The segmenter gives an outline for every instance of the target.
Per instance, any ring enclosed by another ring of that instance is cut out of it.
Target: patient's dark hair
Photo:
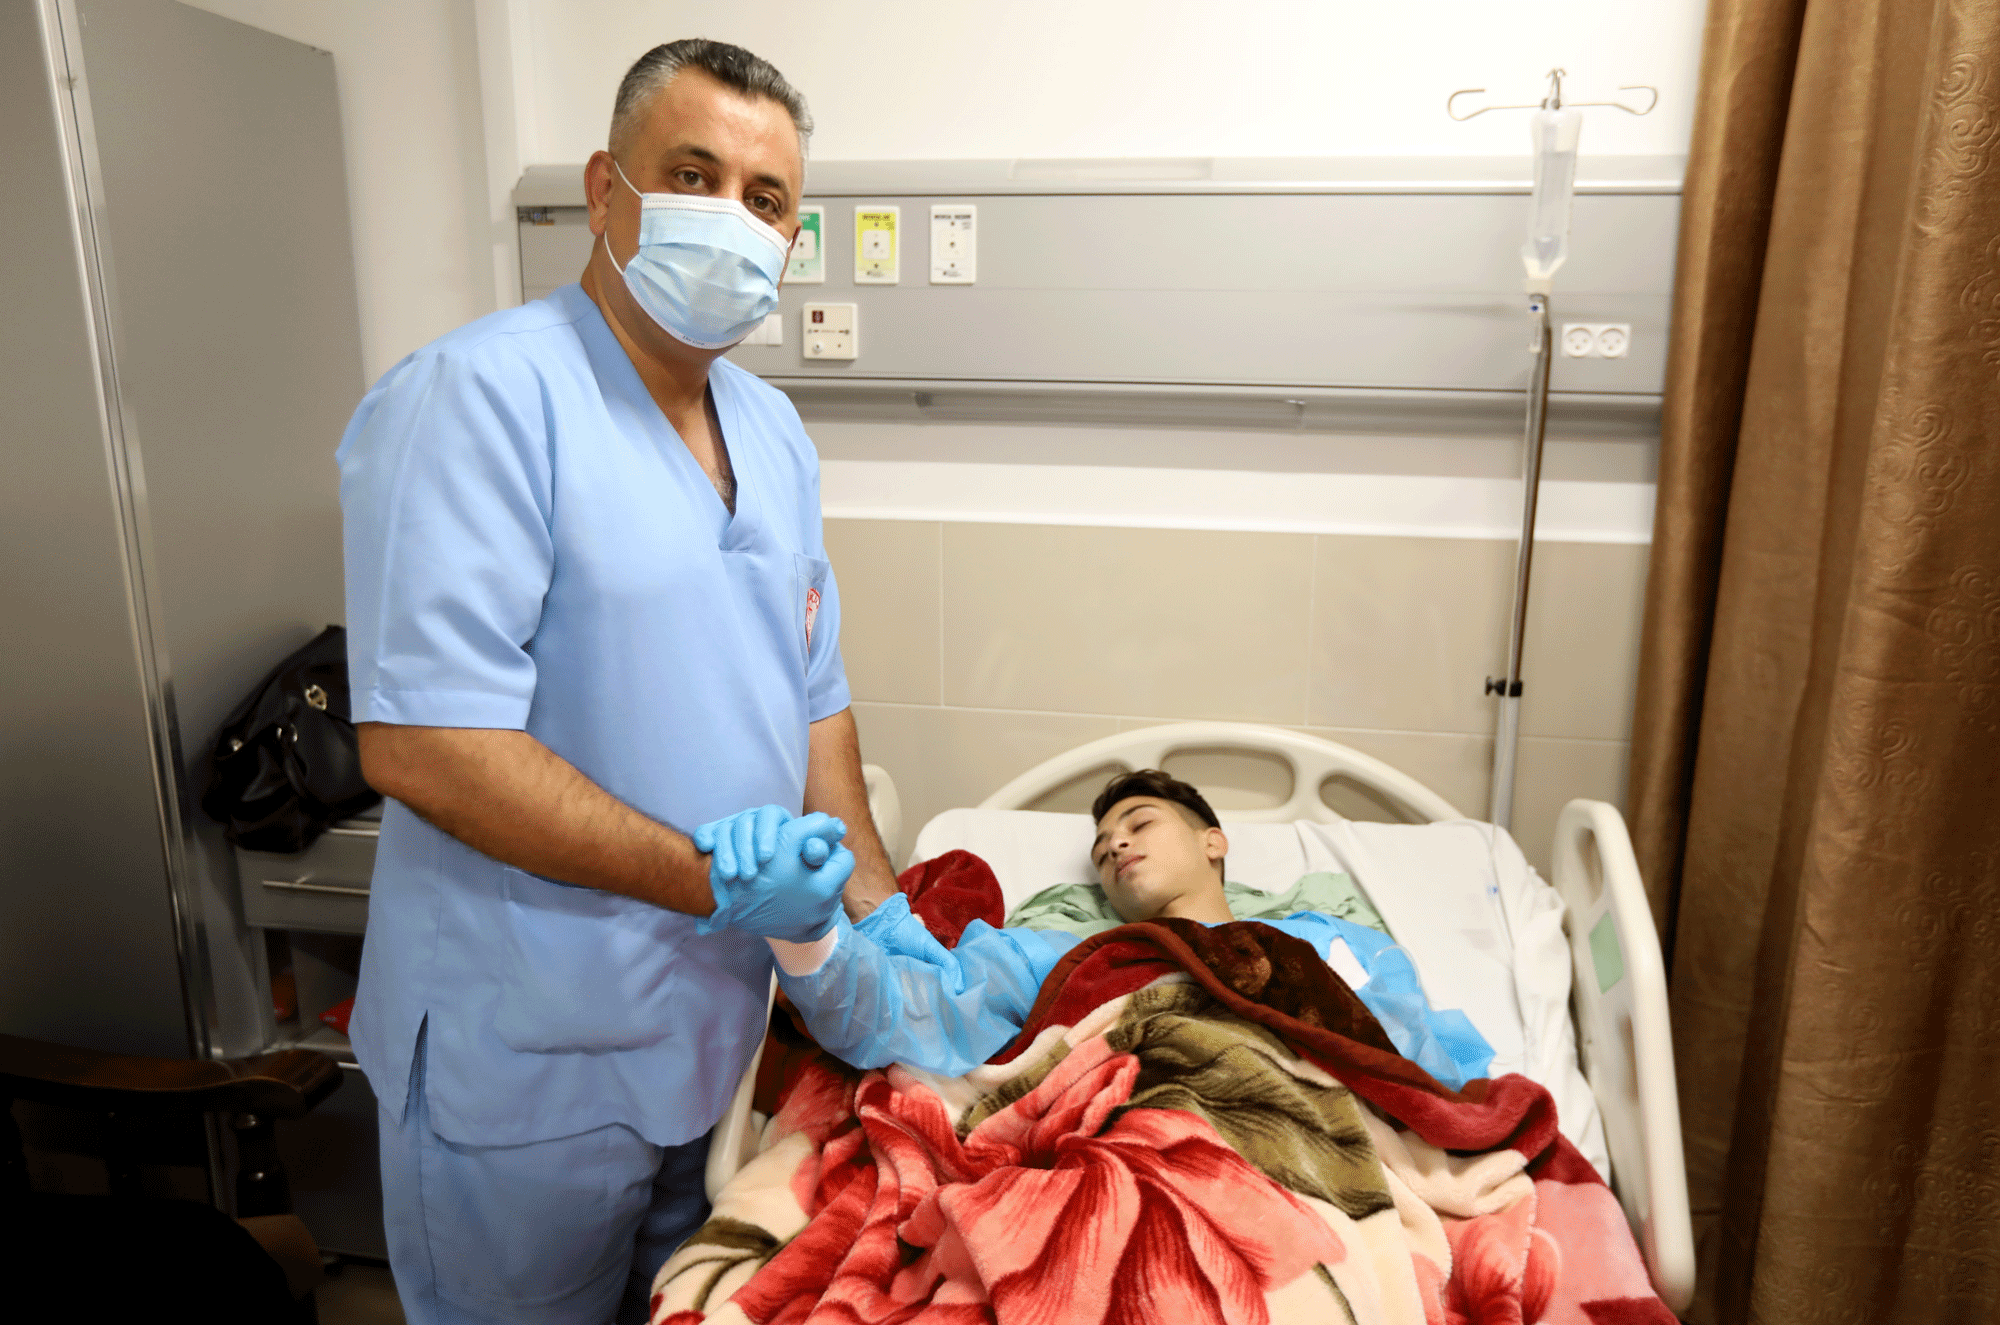
[[[1092,822],[1101,821],[1106,813],[1122,800],[1138,796],[1151,797],[1169,801],[1185,808],[1209,827],[1219,828],[1219,820],[1209,804],[1196,788],[1158,769],[1146,769],[1121,774],[1113,778],[1096,798],[1092,807]]]

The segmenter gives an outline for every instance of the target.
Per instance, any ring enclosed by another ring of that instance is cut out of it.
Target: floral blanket
[[[1591,1167],[1557,1131],[1552,1098],[1519,1075],[1448,1090],[1396,1053],[1359,1000],[1308,944],[1251,921],[1213,927],[1169,919],[1122,927],[1085,941],[1052,972],[1019,1039],[981,1070],[953,1080],[901,1068],[857,1073],[823,1056],[802,1062],[754,1157],[718,1195],[711,1218],[659,1271],[652,1305],[655,1325],[733,1322],[1475,1322],[1673,1325],[1649,1281],[1619,1206]]]

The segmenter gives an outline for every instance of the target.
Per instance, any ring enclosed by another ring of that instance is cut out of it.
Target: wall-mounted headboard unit
[[[1038,419],[1344,431],[1505,432],[1517,428],[1529,361],[1519,258],[1529,188],[1526,159],[827,162],[809,167],[806,204],[823,208],[824,283],[785,283],[779,343],[739,345],[732,358],[787,390],[809,416],[969,420]],[[1557,323],[1628,324],[1631,338],[1624,357],[1556,358],[1551,427],[1606,436],[1654,433],[1663,378],[1682,162],[1671,158],[1596,158],[1581,163],[1570,254],[1552,301]],[[516,188],[524,297],[535,298],[579,275],[590,246],[580,167],[533,167]],[[976,281],[932,283],[932,207],[956,203],[975,211]],[[896,284],[857,283],[857,211],[899,209],[900,278]],[[805,353],[801,312],[807,303],[853,304],[858,324],[855,359],[817,362]]]

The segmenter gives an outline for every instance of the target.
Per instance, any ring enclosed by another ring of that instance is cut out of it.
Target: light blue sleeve
[[[530,648],[553,571],[552,471],[543,412],[518,397],[540,398],[531,366],[512,374],[481,356],[431,349],[399,363],[363,400],[339,448],[353,720],[469,728],[524,728],[534,696],[537,672]]]
[[[1454,1090],[1489,1073],[1493,1049],[1461,1010],[1431,1008],[1407,952],[1381,932],[1320,913],[1306,912],[1265,923],[1312,944],[1324,957],[1333,939],[1343,940],[1368,977],[1354,992],[1381,1024],[1398,1051]]]
[[[726,375],[739,408],[768,444],[767,460],[787,476],[783,486],[798,502],[793,512],[803,557],[821,563],[825,572],[811,584],[820,594],[809,632],[806,665],[808,720],[815,723],[850,707],[851,695],[840,647],[841,606],[838,582],[824,544],[820,461],[816,450],[791,399],[725,359],[717,362],[716,371]]]
[[[807,678],[809,720],[815,722],[849,708],[851,696],[840,648],[841,604],[835,569],[828,564],[808,651]],[[819,472],[815,456],[808,488],[808,508],[805,514],[816,556],[827,560],[823,543]]]
[[[906,897],[898,893],[854,926],[841,916],[835,949],[818,971],[800,977],[780,972],[779,981],[820,1045],[855,1067],[874,1068],[901,1061],[949,1076],[963,1075],[984,1063],[1019,1032],[1047,975],[1078,940],[1067,933],[994,928],[977,919],[967,926],[956,948],[945,949],[910,911]]]

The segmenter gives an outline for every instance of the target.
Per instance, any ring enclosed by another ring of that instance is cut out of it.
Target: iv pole
[[[1548,94],[1539,105],[1488,106],[1460,115],[1454,107],[1458,97],[1483,93],[1483,88],[1459,90],[1447,98],[1447,114],[1454,120],[1464,121],[1490,110],[1530,109],[1534,160],[1533,200],[1527,241],[1522,250],[1531,334],[1523,449],[1523,507],[1505,671],[1500,679],[1487,678],[1486,693],[1499,695],[1501,705],[1495,745],[1489,820],[1499,827],[1511,828],[1519,739],[1519,715],[1523,686],[1521,671],[1553,347],[1550,297],[1554,272],[1565,262],[1582,107],[1611,105],[1635,115],[1649,114],[1658,101],[1657,89],[1632,85],[1619,89],[1649,91],[1653,97],[1643,110],[1617,101],[1564,104],[1560,86],[1565,70],[1550,70]]]
[[[1501,706],[1495,746],[1489,821],[1510,831],[1519,739],[1519,712],[1523,687],[1521,669],[1539,487],[1545,437],[1549,376],[1553,348],[1548,295],[1540,293],[1529,295],[1529,312],[1533,321],[1529,351],[1534,357],[1528,386],[1523,448],[1523,516],[1519,539],[1506,668],[1501,679],[1487,678],[1486,693],[1500,695]]]

